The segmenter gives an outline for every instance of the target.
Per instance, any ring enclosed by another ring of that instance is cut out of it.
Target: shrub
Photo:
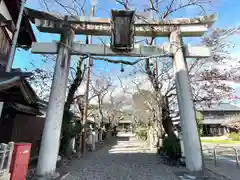
[[[71,139],[77,136],[77,134],[81,132],[82,128],[83,128],[81,122],[73,119],[73,114],[74,113],[65,111],[63,117],[62,129],[61,130],[60,153],[67,155],[66,154],[66,150]]]
[[[167,156],[173,160],[179,160],[181,157],[181,151],[180,140],[174,135],[170,135],[163,140],[163,151]]]
[[[147,140],[148,130],[146,129],[141,129],[136,132],[136,133],[138,137],[142,140],[146,141]]]
[[[233,132],[235,133],[230,133],[229,136],[233,141],[240,141],[240,133],[238,132],[239,133]]]

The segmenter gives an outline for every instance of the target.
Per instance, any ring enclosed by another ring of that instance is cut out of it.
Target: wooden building
[[[123,132],[132,132],[133,126],[132,128],[133,125],[132,120],[128,119],[123,119],[119,121],[118,124],[118,131]]]
[[[10,51],[11,46],[11,42],[15,28],[15,27],[20,9],[21,4],[21,0],[0,0],[0,65],[1,69],[0,70],[4,71],[7,63],[8,57],[8,55]],[[24,12],[21,24],[17,44],[18,42],[18,47],[20,47],[26,49],[30,48],[32,43],[36,41],[31,25],[31,24],[26,14]]]
[[[202,120],[203,130],[203,136],[221,136],[227,133],[236,131],[227,125],[230,124],[234,121],[236,121],[240,120],[240,108],[236,106],[226,103],[219,103],[221,104],[212,105],[211,107],[207,108],[198,108],[198,111],[202,113],[204,118],[203,122]]]
[[[198,112],[199,112],[203,115],[202,126],[203,129],[202,136],[222,136],[227,133],[234,132],[239,132],[238,128],[233,128],[232,124],[240,121],[240,108],[236,106],[226,103],[218,103],[220,104],[216,104],[209,107],[200,107],[196,108]],[[181,131],[181,128],[179,122],[180,122],[180,118],[178,117],[176,118],[172,118],[173,123],[176,128],[177,129]]]
[[[5,71],[11,47],[11,43],[16,26],[17,21],[21,5],[21,0],[0,0],[0,102],[4,102],[1,119],[0,120],[0,142],[3,142],[7,143],[12,140],[16,142],[31,142],[33,146],[32,151],[33,155],[37,151],[37,147],[39,142],[39,138],[41,133],[37,128],[42,129],[44,122],[42,118],[38,118],[37,115],[40,115],[41,103],[39,104],[38,99],[34,91],[26,80],[25,78],[30,75],[27,73],[22,73],[18,71],[14,71],[10,73],[5,73]],[[28,49],[31,47],[32,43],[36,41],[36,39],[32,29],[31,24],[26,13],[24,11],[21,23],[18,37],[17,46],[19,48]]]
[[[16,72],[9,73],[4,73],[0,74],[0,101],[4,101],[4,105],[0,122],[0,142],[8,143],[9,141],[20,142],[27,142],[32,143],[32,150],[31,152],[32,156],[37,155],[40,145],[40,141],[44,124],[45,118],[40,116],[43,115],[42,111],[45,111],[47,104],[40,101],[35,92],[27,81],[26,78],[26,73]]]

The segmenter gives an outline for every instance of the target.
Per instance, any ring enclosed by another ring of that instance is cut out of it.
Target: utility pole
[[[89,101],[88,103],[89,95],[89,88],[91,72],[91,66],[93,65],[91,57],[88,58],[87,69],[87,80],[86,84],[85,99],[85,103],[83,117],[83,137],[81,143],[82,141],[82,156],[85,152],[86,148],[85,145],[86,147],[85,139],[86,141],[86,128],[88,127],[86,127],[88,115],[88,105]],[[92,0],[92,5],[90,17],[94,17],[95,14],[96,0]],[[88,44],[92,44],[92,35],[90,35],[88,42]]]
[[[161,99],[159,92],[156,92],[157,103],[156,116],[157,116],[156,121],[154,125],[155,125],[155,128],[159,128],[157,130],[157,136],[158,146],[162,147],[162,133],[163,131],[161,121],[160,122],[157,120],[160,120],[162,115],[161,115],[160,111],[161,113],[161,107],[159,106],[159,102]],[[156,85],[158,86],[158,75],[159,77],[158,70],[158,57],[156,57],[155,59],[154,57],[155,63],[155,80],[154,78],[155,82],[153,83],[157,83]],[[150,1],[151,14],[150,15],[151,20],[155,20],[154,14],[152,8],[153,10],[153,5]],[[151,37],[154,38],[153,43],[152,45],[156,45],[157,43],[156,41],[156,37]],[[160,134],[159,132],[160,130]],[[156,5],[157,7],[157,4]]]
[[[11,70],[14,59],[15,53],[16,50],[18,37],[20,28],[23,15],[25,5],[27,0],[22,0],[19,13],[16,25],[16,27],[12,35],[11,47],[7,63],[5,71],[8,72],[12,71]],[[0,118],[2,114],[2,110],[3,108],[4,102],[0,102]]]
[[[149,131],[149,138],[150,148],[152,151],[153,146],[155,143],[155,132],[154,134],[156,126],[156,121],[154,119],[154,115],[152,120],[150,117],[149,120],[149,126],[150,124]],[[150,5],[149,3],[150,7],[150,22],[151,20],[154,21],[154,14],[152,10],[153,8],[153,4],[150,2],[149,1]],[[151,61],[155,61],[156,65],[155,63],[156,66],[155,73],[157,73],[157,62],[157,58],[151,58]],[[152,36],[153,40],[151,45],[155,45],[156,43],[156,37]],[[154,78],[154,82],[152,83],[158,83],[157,80],[157,74],[156,74]],[[154,113],[155,113],[154,111],[153,115]],[[153,70],[154,72],[154,69]],[[157,95],[157,92],[156,93]],[[150,122],[151,121],[153,122]]]

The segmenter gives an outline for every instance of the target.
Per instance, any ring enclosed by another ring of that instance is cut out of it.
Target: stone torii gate
[[[163,20],[156,22],[135,22],[134,25],[135,30],[133,35],[137,36],[169,37],[170,44],[166,45],[142,46],[134,46],[130,52],[124,52],[120,53],[113,51],[109,45],[83,44],[73,41],[75,33],[76,34],[103,36],[110,36],[112,31],[111,23],[111,19],[108,19],[58,15],[31,9],[27,9],[28,14],[37,27],[39,31],[44,32],[61,34],[61,40],[57,43],[34,43],[32,46],[32,53],[39,54],[57,54],[57,57],[51,91],[44,128],[37,170],[37,175],[41,177],[54,174],[56,166],[57,157],[59,149],[59,143],[62,120],[67,84],[68,75],[70,64],[70,55],[77,55],[104,56],[120,56],[143,57],[154,57],[152,56],[164,57],[168,56],[173,58],[173,63],[175,76],[177,95],[180,112],[181,122],[183,133],[183,137],[187,168],[191,171],[198,171],[202,170],[203,163],[202,161],[201,146],[196,123],[195,111],[188,77],[188,73],[185,58],[203,58],[211,56],[211,50],[206,47],[193,47],[182,45],[182,37],[189,37],[202,36],[215,21],[215,15],[206,16],[190,19],[185,19]]]

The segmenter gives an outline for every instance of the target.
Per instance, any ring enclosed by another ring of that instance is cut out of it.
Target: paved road
[[[85,157],[79,160],[74,160],[71,164],[66,170],[71,173],[64,180],[128,180],[177,180],[178,178],[174,175],[171,172],[166,166],[159,163],[159,157],[154,153],[149,152],[144,143],[138,141],[133,137],[128,137],[118,137],[117,142],[113,145],[105,146],[104,148],[100,149],[95,152],[88,153]]]

